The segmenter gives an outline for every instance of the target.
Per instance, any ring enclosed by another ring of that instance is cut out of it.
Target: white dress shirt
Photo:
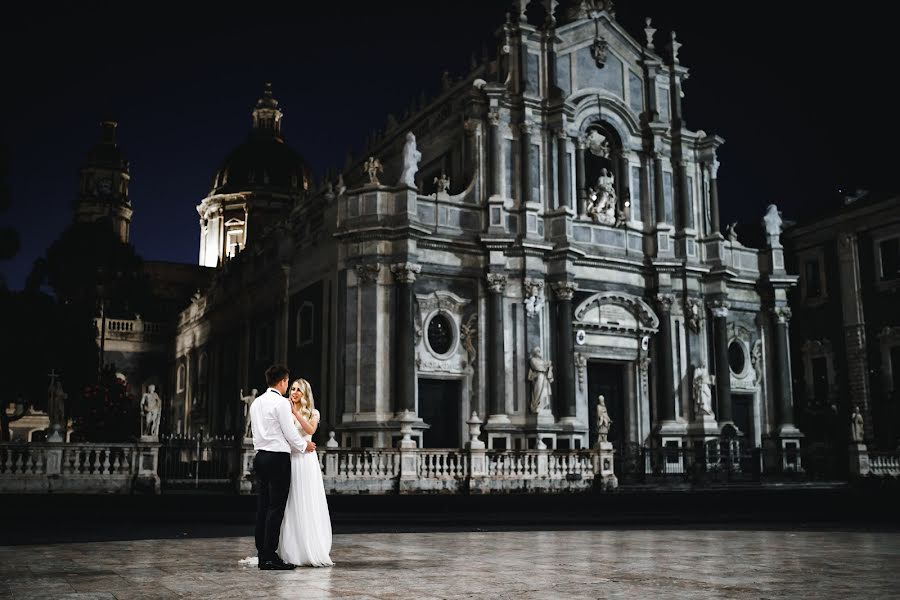
[[[297,452],[305,452],[308,443],[300,435],[293,422],[293,417],[290,406],[290,401],[273,388],[269,388],[265,393],[255,399],[250,407],[250,415],[254,449],[275,452],[289,453],[293,450]]]

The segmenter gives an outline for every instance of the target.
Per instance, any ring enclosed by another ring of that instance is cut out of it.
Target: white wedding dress
[[[332,566],[333,562],[329,557],[332,543],[332,531],[329,512],[319,460],[316,452],[307,452],[301,453],[291,452],[291,478],[290,489],[281,530],[278,554],[284,561],[302,566]],[[304,440],[310,441],[311,436],[305,433],[296,419],[294,422]],[[312,420],[318,422],[320,417],[319,412],[314,410]]]
[[[330,556],[332,541],[332,531],[330,518],[318,456],[316,452],[291,452],[291,477],[290,488],[281,529],[278,551],[279,557],[286,562],[301,566],[334,566]],[[258,557],[248,557],[239,561],[242,566],[258,566]],[[304,440],[309,441],[312,437],[305,432],[295,418],[294,423]],[[321,416],[317,410],[313,412],[313,420],[318,422]]]

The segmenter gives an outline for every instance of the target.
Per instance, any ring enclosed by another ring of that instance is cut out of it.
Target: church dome
[[[278,101],[272,97],[271,84],[266,84],[264,95],[257,103],[253,113],[253,129],[248,140],[231,151],[215,174],[210,194],[223,194],[250,191],[280,191],[295,192],[308,189],[311,178],[310,170],[301,156],[284,142],[281,132],[282,113],[278,108]]]

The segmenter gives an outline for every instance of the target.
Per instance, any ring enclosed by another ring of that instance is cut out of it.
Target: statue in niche
[[[244,420],[245,424],[244,433],[244,438],[252,438],[252,434],[250,412],[250,407],[257,396],[257,388],[252,388],[249,395],[243,395],[243,391],[240,389],[240,400],[244,405]]]
[[[609,158],[610,154],[610,146],[607,138],[599,131],[595,129],[589,131],[584,140],[589,150],[593,155],[604,158]]]
[[[598,398],[596,423],[597,421],[598,439],[598,443],[606,443],[608,440],[608,435],[612,422],[605,404],[605,399],[604,395],[599,395]]]
[[[607,225],[614,225],[617,223],[616,206],[616,194],[614,185],[615,181],[614,176],[605,168],[603,168],[600,175],[597,180],[596,187],[589,190],[589,200],[587,208],[587,213],[595,222]]]
[[[699,366],[695,367],[693,375],[693,398],[696,410],[696,415],[699,417],[713,416],[711,400],[711,391],[709,374],[704,364],[702,362]]]
[[[763,219],[763,223],[765,228],[767,240],[770,247],[776,247],[780,246],[780,237],[783,222],[780,213],[775,204],[771,204],[767,207],[767,211]]]
[[[855,406],[853,414],[851,416],[851,439],[853,443],[860,444],[864,442],[864,420],[859,410],[859,406]]]
[[[406,136],[406,141],[403,148],[402,157],[403,168],[398,185],[404,185],[411,188],[416,188],[415,179],[415,175],[418,170],[418,164],[422,157],[422,153],[416,149],[416,137],[410,130]]]
[[[380,182],[378,178],[378,173],[383,171],[383,166],[379,159],[375,158],[374,156],[370,156],[364,164],[364,168],[369,178],[369,183],[373,185],[380,185]]]
[[[144,436],[158,437],[161,413],[161,400],[155,389],[155,385],[150,384],[142,397],[140,406],[143,418],[142,423],[141,435]]]
[[[532,385],[532,392],[531,409],[534,414],[550,413],[550,398],[552,393],[550,384],[554,381],[552,362],[543,359],[540,347],[534,347],[531,353],[530,364],[528,378]]]

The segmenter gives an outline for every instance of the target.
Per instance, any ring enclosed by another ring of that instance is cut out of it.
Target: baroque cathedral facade
[[[439,96],[371,139],[366,154],[314,189],[306,163],[283,141],[281,111],[269,88],[254,109],[251,137],[227,157],[198,208],[200,223],[199,263],[211,271],[211,281],[178,316],[169,348],[166,421],[171,432],[243,432],[243,399],[265,388],[263,372],[277,361],[311,382],[323,421],[322,440],[332,432],[340,446],[395,447],[405,429],[423,447],[462,447],[468,439],[468,421],[480,420],[488,448],[586,448],[598,440],[597,407],[601,395],[611,420],[609,440],[618,445],[693,446],[728,432],[744,436],[750,445],[798,446],[802,434],[794,427],[787,294],[797,279],[785,271],[777,210],[770,206],[765,248],[749,248],[719,228],[718,151],[723,138],[687,128],[681,112],[688,69],[680,63],[674,32],[662,49],[650,21],[639,40],[620,26],[609,2],[576,2],[539,27],[528,23],[524,3],[497,31],[497,60],[484,61],[459,80],[446,80]]]

